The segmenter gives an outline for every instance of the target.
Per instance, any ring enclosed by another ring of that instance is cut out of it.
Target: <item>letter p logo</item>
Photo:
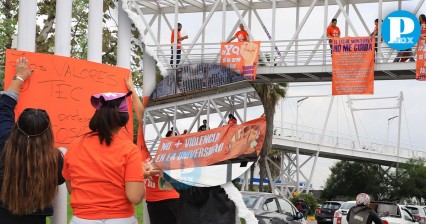
[[[382,33],[384,41],[388,46],[396,50],[405,50],[410,48],[414,46],[417,42],[420,36],[420,25],[418,20],[416,16],[411,13],[407,11],[400,10],[391,13],[386,17],[382,25]]]
[[[401,40],[401,35],[405,34],[409,34],[413,32],[414,30],[414,23],[412,19],[411,18],[401,17],[387,17],[390,21],[390,39],[389,43],[400,43],[402,39]],[[403,29],[401,32],[401,27],[403,27]]]

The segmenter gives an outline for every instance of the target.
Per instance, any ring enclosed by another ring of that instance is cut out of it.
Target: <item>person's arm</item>
[[[327,34],[326,32],[327,38],[330,38],[331,40],[332,36],[330,34],[330,27],[327,28]]]
[[[142,118],[145,108],[142,103],[138,95],[133,83],[132,74],[130,73],[128,78],[126,80],[126,85],[129,91],[132,91],[132,95],[133,107],[137,117],[138,122],[141,126],[143,122],[142,119]]]
[[[235,35],[228,41],[226,42],[229,43],[231,42],[236,38],[238,37]]]
[[[129,91],[132,91],[132,98],[134,110],[140,127],[139,131],[140,130],[142,130],[143,122],[142,116],[143,116],[145,108],[139,97],[135,88],[134,85],[132,78],[132,74],[130,73],[128,78],[126,80],[126,85]],[[154,164],[148,164],[144,162],[143,161],[142,165],[144,172],[144,177],[146,178],[150,176],[157,175],[161,173],[161,170]],[[146,147],[141,147],[142,149],[140,150],[144,150],[147,152],[142,152],[148,154]],[[145,145],[145,142],[140,143]]]
[[[182,37],[178,37],[178,41],[182,41],[183,40],[188,39],[188,35]]]
[[[6,91],[0,91],[0,118],[1,116],[0,123],[0,152],[1,152],[7,139],[8,139],[10,135],[10,131],[12,127],[15,122],[15,115],[14,110],[19,98],[19,92],[25,81],[29,78],[31,74],[31,70],[28,69],[28,60],[22,56],[21,58],[17,59],[16,64],[16,77],[11,82]]]
[[[145,186],[144,182],[125,182],[125,188],[126,196],[131,203],[136,205],[141,203],[144,197],[145,193]]]
[[[372,211],[371,210],[370,215],[372,222],[374,222],[376,224],[382,224],[382,221],[379,216],[378,216],[376,212]]]

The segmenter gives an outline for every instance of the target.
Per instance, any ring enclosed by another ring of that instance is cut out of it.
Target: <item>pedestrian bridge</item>
[[[312,155],[319,151],[319,157],[342,160],[361,161],[365,161],[388,166],[393,166],[396,162],[405,163],[410,159],[419,157],[426,158],[426,147],[412,146],[406,144],[402,144],[399,150],[394,144],[390,144],[385,140],[375,139],[330,131],[326,131],[322,136],[322,130],[314,128],[298,125],[286,123],[278,124],[274,125],[273,149],[281,150],[288,153],[295,153],[297,148],[299,148],[299,153],[303,155]]]

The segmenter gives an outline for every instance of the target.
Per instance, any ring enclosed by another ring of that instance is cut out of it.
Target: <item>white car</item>
[[[333,224],[348,224],[347,220],[346,219],[347,211],[348,213],[349,209],[355,206],[356,206],[356,201],[348,201],[344,203],[343,203],[341,207],[337,210],[335,211],[333,219]]]
[[[370,205],[377,213],[382,220],[384,224],[419,224],[414,219],[410,212],[403,206],[390,202],[372,202]]]

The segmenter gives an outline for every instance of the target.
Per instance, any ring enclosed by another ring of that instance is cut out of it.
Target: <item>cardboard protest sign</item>
[[[262,117],[249,121],[239,125],[227,125],[209,130],[188,134],[163,138],[160,143],[154,161],[155,163],[164,170],[169,170],[198,167],[206,166],[230,159],[240,158],[257,157],[261,151],[264,141],[266,130],[266,117]]]
[[[417,51],[416,70],[416,80],[422,81],[426,81],[426,36],[420,36],[420,38],[417,45]]]
[[[241,42],[221,43],[221,51],[220,65],[234,70],[245,77],[248,80],[256,80],[256,73],[257,67],[258,57],[260,46],[260,41],[254,41],[250,42]]]
[[[6,50],[6,57],[5,86],[7,87],[16,73],[16,60],[21,57],[26,57],[29,62],[29,67],[33,72],[29,80],[26,81],[20,92],[20,98],[16,107],[15,113],[17,118],[22,111],[26,108],[39,108],[47,111],[51,120],[55,139],[55,146],[67,146],[76,138],[90,131],[88,127],[89,122],[95,111],[90,102],[90,96],[94,94],[105,92],[128,92],[127,88],[125,84],[125,80],[128,76],[130,71],[127,69],[71,58],[46,54],[28,52],[13,50]],[[126,132],[130,139],[133,139],[132,113],[129,113],[130,117]],[[131,111],[131,99],[128,98],[129,111]]]
[[[356,37],[334,38],[332,40],[332,95],[370,94],[374,94],[374,65],[375,41],[374,37],[369,36],[367,37]]]

